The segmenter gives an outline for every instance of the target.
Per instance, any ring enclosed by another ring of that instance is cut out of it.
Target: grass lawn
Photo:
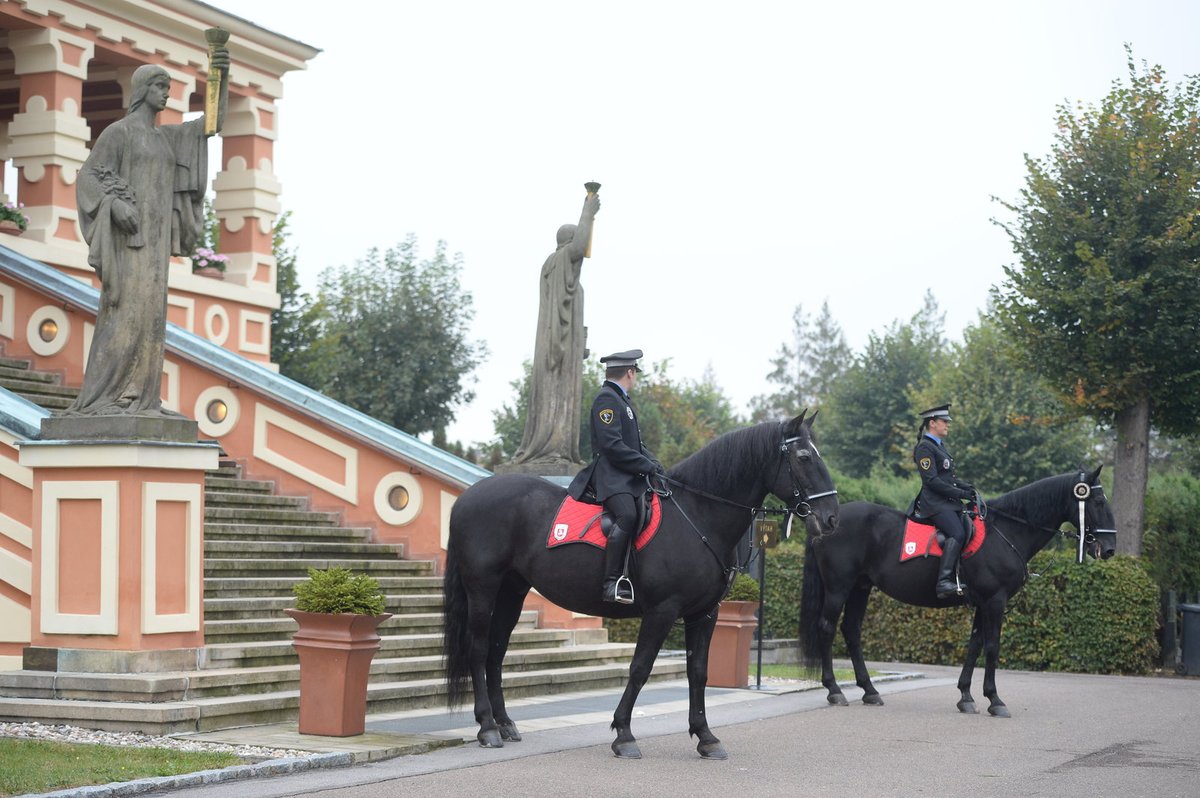
[[[87,744],[71,744],[34,740],[0,738],[0,798],[27,793],[39,793],[74,787],[125,781],[146,777],[176,775],[240,764],[243,760],[231,753],[196,753],[157,748],[118,747]]]

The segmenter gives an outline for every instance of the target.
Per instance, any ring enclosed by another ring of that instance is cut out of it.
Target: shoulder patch
[[[932,464],[932,459],[929,457],[923,457],[919,459],[918,464],[919,468],[923,471],[927,471],[931,468]]]
[[[605,408],[599,411],[598,416],[601,422],[606,425],[610,425],[614,419],[614,411],[610,408]]]

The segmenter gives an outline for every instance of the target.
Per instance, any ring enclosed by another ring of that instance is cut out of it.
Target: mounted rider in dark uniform
[[[921,412],[922,422],[919,440],[913,452],[913,458],[922,481],[922,487],[914,503],[915,517],[934,524],[944,537],[943,554],[940,561],[935,591],[939,599],[962,595],[966,587],[955,579],[955,569],[967,539],[967,530],[964,524],[963,500],[974,500],[974,487],[954,476],[954,462],[944,444],[951,420],[950,403]]]
[[[647,476],[663,472],[663,467],[642,444],[639,426],[628,393],[635,386],[642,351],[635,349],[600,358],[606,366],[606,380],[594,400],[589,416],[593,461],[577,474],[568,488],[569,496],[581,501],[589,491],[612,517],[613,522],[608,539],[602,597],[605,602],[633,603],[633,590],[630,581],[622,576],[627,549],[638,522],[637,498],[647,490]]]

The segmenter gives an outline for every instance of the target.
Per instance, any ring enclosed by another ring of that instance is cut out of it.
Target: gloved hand
[[[966,491],[975,492],[975,487],[971,483],[961,480],[956,480],[956,486],[961,489]]]
[[[975,499],[975,494],[974,490],[968,490],[960,488],[959,496],[957,497],[961,500],[972,501]]]

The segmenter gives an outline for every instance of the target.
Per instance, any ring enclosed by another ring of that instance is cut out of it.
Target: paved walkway
[[[849,689],[850,708],[828,707],[822,689],[770,695],[751,691],[708,690],[709,717],[731,756],[724,762],[700,760],[686,731],[686,703],[681,682],[649,686],[639,702],[634,728],[645,758],[634,762],[611,757],[609,721],[620,692],[606,691],[513,702],[510,709],[525,739],[490,751],[474,744],[474,725],[466,715],[425,712],[371,717],[369,727],[379,733],[469,737],[470,743],[361,765],[174,791],[173,798],[280,798],[310,794],[322,798],[365,798],[474,795],[657,796],[724,795],[795,796],[1089,796],[1200,796],[1200,680],[1001,671],[998,685],[1013,715],[1010,720],[957,713],[956,668],[880,665],[875,668],[922,672],[925,676],[878,684],[887,706],[867,707],[857,702],[861,691]],[[977,685],[974,695],[986,706]]]

